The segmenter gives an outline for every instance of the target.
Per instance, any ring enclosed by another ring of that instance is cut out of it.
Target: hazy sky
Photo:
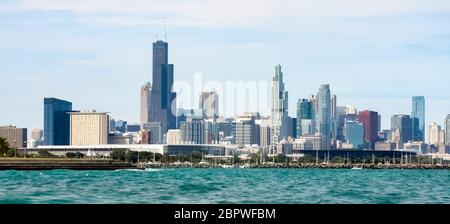
[[[26,1],[0,0],[0,125],[11,124],[29,128],[43,128],[43,97],[55,97],[73,101],[75,109],[84,110],[89,109],[110,112],[114,118],[137,122],[139,118],[139,92],[141,84],[151,80],[151,44],[155,39],[155,24],[166,18],[171,63],[175,64],[175,79],[191,82],[194,73],[202,73],[205,79],[223,82],[233,80],[270,81],[276,64],[282,64],[290,99],[290,114],[295,115],[296,100],[317,93],[320,84],[329,83],[333,93],[338,95],[338,105],[351,105],[360,110],[369,109],[381,112],[384,128],[389,127],[391,115],[401,113],[410,114],[412,95],[425,95],[427,102],[427,125],[434,120],[442,125],[446,114],[450,113],[450,0],[238,0],[215,1],[207,0],[44,0]]]

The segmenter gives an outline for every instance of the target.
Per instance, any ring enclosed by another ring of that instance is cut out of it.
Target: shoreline
[[[224,169],[237,169],[241,168],[246,169],[379,169],[397,169],[420,170],[450,170],[450,164],[354,164],[332,163],[322,163],[318,164],[314,163],[286,164],[243,164],[229,165],[207,164],[191,164],[155,163],[151,164],[147,163],[135,164],[125,162],[110,160],[69,159],[35,159],[31,158],[25,159],[11,158],[3,159],[0,159],[0,170],[52,170],[56,169],[79,170],[110,170],[133,169],[157,169],[161,168],[182,169],[190,168],[197,169],[219,168]]]
[[[240,169],[238,168],[247,169],[371,169],[375,170],[388,169],[398,169],[421,170],[450,170],[450,165],[430,164],[273,164],[259,165],[255,164],[243,167],[238,165],[234,166],[224,167],[221,165],[200,165],[196,164],[192,165],[178,164],[147,164],[145,165],[138,165],[137,168],[140,169],[154,168],[152,169],[167,168],[181,169],[183,168],[206,169],[211,168],[234,169]]]

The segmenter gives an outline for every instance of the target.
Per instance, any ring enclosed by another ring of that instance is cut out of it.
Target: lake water
[[[168,203],[182,204],[189,203],[200,203],[213,204],[228,203],[301,204],[336,203],[340,204],[367,203],[371,204],[402,203],[450,203],[450,171],[446,170],[360,170],[338,169],[149,169],[147,170],[90,171],[53,170],[49,171],[0,171],[0,203],[16,203],[22,204],[36,203],[55,204],[90,203],[97,204],[124,203],[128,204],[143,203],[159,204]]]

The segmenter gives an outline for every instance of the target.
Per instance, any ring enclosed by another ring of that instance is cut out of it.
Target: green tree
[[[39,156],[45,158],[54,158],[58,156],[55,156],[55,155],[51,153],[46,150],[42,149],[41,148],[38,152]]]
[[[111,153],[111,157],[114,161],[115,160],[125,161],[126,157],[126,152],[123,150],[113,150],[113,152]]]
[[[1,137],[0,138],[0,157],[7,156],[8,153],[10,149],[10,147],[6,139]]]

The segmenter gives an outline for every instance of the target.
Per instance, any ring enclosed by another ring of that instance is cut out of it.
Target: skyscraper
[[[450,114],[448,115],[447,115],[445,123],[445,145],[446,145],[450,146]]]
[[[331,140],[330,136],[331,132],[331,125],[330,127],[331,119],[331,114],[330,91],[330,86],[327,84],[323,85],[321,85],[318,96],[318,108],[316,122],[317,122],[318,132],[321,136],[321,147],[319,147],[323,150],[330,150]]]
[[[272,144],[276,144],[283,139],[287,139],[288,130],[287,129],[287,122],[289,122],[288,111],[288,93],[285,89],[285,85],[283,79],[283,74],[281,70],[281,65],[277,65],[275,68],[275,73],[273,78],[272,87],[272,105],[271,109],[272,137]]]
[[[72,103],[70,102],[54,98],[44,98],[44,145],[70,145],[70,116],[69,114],[72,110]]]
[[[413,124],[412,123],[413,133],[413,141],[424,141],[425,139],[425,97],[423,96],[414,96],[412,99],[412,112],[411,116]]]
[[[218,94],[214,91],[205,91],[200,94],[199,103],[199,107],[203,112],[205,118],[208,119],[217,119],[219,115],[219,99]]]
[[[366,110],[364,111],[360,111],[358,119],[360,123],[364,124],[365,134],[365,140],[369,145],[371,149],[374,149],[376,141],[377,141],[378,137],[378,133],[379,127],[378,129],[379,121],[379,117],[378,112]]]
[[[359,149],[364,147],[364,140],[365,136],[364,133],[365,131],[364,124],[356,122],[357,121],[346,121],[345,125],[344,126],[344,135],[347,143],[352,144],[354,149]]]
[[[148,82],[141,87],[141,94],[140,92],[141,100],[141,105],[140,116],[141,128],[143,124],[150,122],[150,115],[151,95],[151,84]]]
[[[438,146],[440,142],[441,128],[437,123],[434,122],[428,126],[428,144],[436,146]]]
[[[302,134],[303,133],[302,128],[302,120],[312,120],[313,116],[312,117],[313,110],[313,106],[311,101],[307,99],[299,99],[297,105],[297,136],[295,137],[299,138]]]
[[[401,143],[406,143],[411,140],[412,140],[412,120],[410,116],[408,115],[394,115],[391,119],[391,131],[393,138],[393,140],[399,141]]]
[[[337,97],[336,95],[332,95],[330,100],[331,106],[330,112],[331,114],[331,118],[334,119],[337,117]]]
[[[176,110],[176,93],[172,91],[174,79],[174,68],[173,64],[168,64],[168,43],[158,39],[153,45],[153,83],[151,87],[150,98],[151,98],[149,107],[149,122],[161,122],[162,130],[164,134],[170,129],[176,129],[176,116],[175,118]]]
[[[184,144],[205,144],[205,129],[204,120],[193,117],[189,117],[186,121],[181,127],[181,138]]]
[[[255,119],[260,115],[258,114],[245,113],[245,114],[238,116],[236,120],[236,130],[235,134],[236,142],[240,147],[247,146],[260,143],[260,126],[255,123]]]

